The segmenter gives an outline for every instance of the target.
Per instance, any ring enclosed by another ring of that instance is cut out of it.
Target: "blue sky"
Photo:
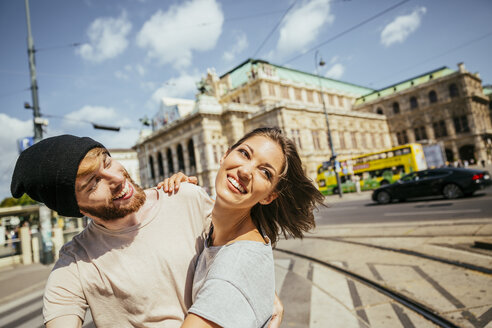
[[[82,1],[50,0],[30,0],[32,32],[35,44],[41,114],[50,115],[45,137],[66,133],[96,138],[110,148],[131,147],[135,142],[141,127],[138,119],[145,115],[152,116],[158,108],[158,99],[163,96],[193,99],[196,92],[195,82],[212,67],[221,75],[248,58],[253,57],[305,71],[314,72],[314,49],[318,49],[327,64],[319,73],[326,76],[377,89],[443,66],[455,69],[458,62],[463,62],[470,72],[480,72],[484,84],[492,84],[492,0],[408,0],[296,0],[200,0],[178,1],[138,0],[86,0]],[[16,139],[32,134],[32,112],[23,108],[24,101],[31,102],[29,70],[27,56],[27,33],[24,0],[1,0],[0,5],[0,149],[2,156],[0,166],[0,199],[9,196],[9,184],[17,154]],[[87,121],[123,127],[119,133],[93,129]],[[331,41],[327,41],[391,7],[389,11]]]

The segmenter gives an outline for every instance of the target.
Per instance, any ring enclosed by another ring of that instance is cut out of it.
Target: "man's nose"
[[[105,178],[109,181],[108,182],[112,188],[116,188],[118,187],[123,183],[125,179],[122,173],[120,172],[118,172],[106,170],[104,173]]]

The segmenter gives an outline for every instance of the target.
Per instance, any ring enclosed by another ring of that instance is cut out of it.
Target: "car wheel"
[[[391,197],[389,193],[385,191],[381,191],[376,195],[376,199],[379,204],[387,204],[391,201]]]
[[[451,183],[446,185],[445,185],[443,189],[443,194],[445,198],[450,199],[455,199],[463,196],[463,193],[461,189],[458,185]]]
[[[334,187],[332,191],[334,195],[335,194],[338,194],[339,192],[338,187]]]

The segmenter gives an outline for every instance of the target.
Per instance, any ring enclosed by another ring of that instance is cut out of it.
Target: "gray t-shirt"
[[[193,306],[188,311],[213,322],[223,327],[246,328],[266,327],[272,315],[275,289],[274,265],[272,249],[270,243],[266,244],[254,241],[238,241],[228,245],[207,247],[205,240],[205,248],[198,260],[194,277],[192,295]]]

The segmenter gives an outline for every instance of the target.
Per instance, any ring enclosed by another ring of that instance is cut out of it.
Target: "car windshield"
[[[406,182],[414,180],[414,179],[416,175],[415,173],[411,173],[406,175],[401,178],[401,181]]]

